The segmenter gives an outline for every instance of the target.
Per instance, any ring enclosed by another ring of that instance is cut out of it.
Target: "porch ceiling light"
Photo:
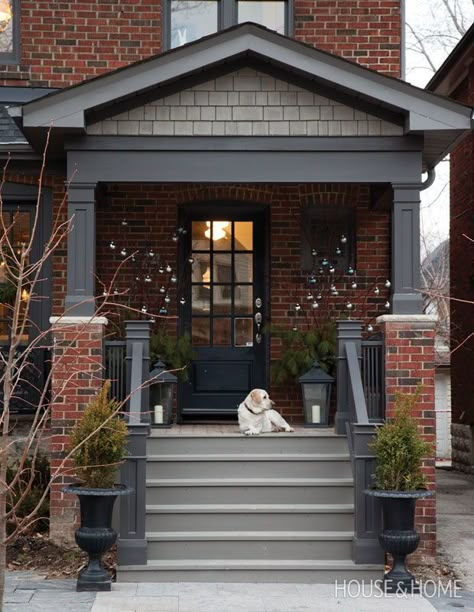
[[[214,221],[212,223],[213,237],[213,241],[217,241],[225,237],[227,233],[223,230],[229,226],[229,222],[225,221]],[[204,233],[206,238],[211,239],[211,222],[207,220],[206,224],[208,229],[206,229]]]
[[[0,32],[4,32],[8,26],[8,25],[12,18],[12,12],[9,0],[0,0]]]

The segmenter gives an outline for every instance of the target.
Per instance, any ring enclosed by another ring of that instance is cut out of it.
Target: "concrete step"
[[[381,579],[383,575],[383,565],[355,565],[352,561],[332,560],[249,560],[245,559],[235,560],[209,560],[183,559],[154,561],[142,566],[119,566],[117,578],[119,582],[264,582],[322,583],[331,584],[336,580],[340,582],[351,580],[367,581]]]
[[[289,478],[339,478],[352,476],[349,454],[285,454],[261,453],[252,455],[230,454],[200,454],[184,456],[166,455],[153,455],[147,457],[147,479],[209,478],[270,478],[274,477]]]
[[[273,531],[350,531],[354,529],[353,504],[347,504],[207,504],[187,505],[146,505],[146,532],[207,531],[267,531],[270,526]]]
[[[267,434],[260,436],[245,436],[241,434],[217,434],[201,435],[177,434],[169,435],[154,429],[147,441],[147,455],[186,455],[231,453],[235,454],[280,453],[301,454],[314,453],[347,453],[348,449],[346,436],[337,436],[331,432],[327,431],[308,434],[304,433],[285,433]]]
[[[211,500],[217,504],[289,504],[293,503],[304,504],[316,504],[322,501],[328,504],[349,504],[353,502],[353,478],[347,478],[262,478],[244,478],[224,479],[200,478],[192,479],[188,478],[176,479],[163,478],[147,480],[146,503],[152,505],[164,503],[173,505],[180,504],[206,504]]]
[[[350,559],[353,536],[353,532],[299,532],[295,531],[285,532],[269,532],[213,531],[211,532],[169,532],[147,533],[148,549],[148,560],[211,559],[283,559],[301,560],[316,559],[337,560]]]

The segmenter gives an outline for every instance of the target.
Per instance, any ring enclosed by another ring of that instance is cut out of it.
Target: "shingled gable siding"
[[[21,59],[19,65],[0,66],[0,85],[11,85],[64,87],[161,52],[161,35],[163,27],[161,16],[161,1],[139,0],[120,4],[97,0],[86,3],[75,0],[45,3],[29,0],[21,0]],[[295,0],[294,13],[294,37],[298,40],[331,52],[392,76],[400,76],[400,0]]]
[[[403,135],[403,128],[368,114],[252,69],[246,68],[207,82],[91,125],[87,129],[88,134],[101,135],[160,135],[193,136],[229,135],[250,136],[364,136]]]

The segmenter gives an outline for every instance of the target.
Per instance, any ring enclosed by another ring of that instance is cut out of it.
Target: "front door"
[[[252,388],[266,386],[267,345],[263,329],[268,312],[266,288],[267,245],[266,216],[264,210],[247,209],[242,205],[238,206],[222,204],[219,208],[200,207],[185,211],[183,221],[187,231],[181,247],[182,269],[187,271],[187,290],[185,311],[181,331],[189,333],[195,354],[188,381],[182,385],[180,392],[180,415],[183,420],[194,418],[235,418],[238,405]]]

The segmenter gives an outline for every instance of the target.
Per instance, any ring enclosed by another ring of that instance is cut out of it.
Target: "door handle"
[[[259,311],[257,314],[256,312],[254,319],[257,326],[261,326],[262,322],[262,315]]]

